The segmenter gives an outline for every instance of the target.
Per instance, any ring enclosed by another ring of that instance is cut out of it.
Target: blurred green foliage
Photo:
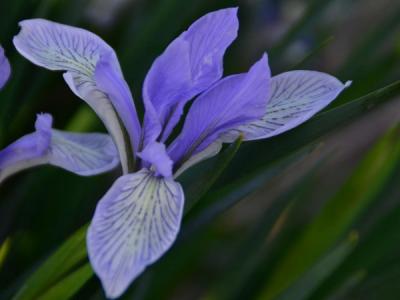
[[[0,41],[12,63],[13,73],[9,85],[0,93],[0,148],[32,129],[35,112],[48,111],[54,115],[57,127],[76,131],[105,130],[92,112],[68,90],[60,75],[36,68],[17,54],[12,45],[12,36],[18,32],[18,21],[27,18],[40,17],[86,28],[100,35],[116,49],[126,78],[132,89],[140,113],[144,111],[139,102],[142,82],[152,62],[175,36],[202,14],[220,8],[239,5],[241,26],[239,38],[225,58],[225,73],[242,72],[264,51],[269,52],[274,74],[293,68],[315,69],[329,72],[343,80],[351,79],[355,83],[332,105],[299,128],[268,140],[242,144],[238,142],[224,149],[222,154],[193,168],[181,176],[187,198],[186,213],[181,233],[176,244],[167,255],[144,273],[122,298],[131,299],[400,299],[400,257],[400,130],[398,125],[400,117],[400,5],[395,1],[388,1],[387,7],[374,1],[294,1],[255,0],[251,1],[175,0],[125,0],[114,15],[110,5],[120,1],[46,0],[5,0],[0,2]],[[15,176],[0,187],[0,299],[104,299],[99,282],[94,276],[86,258],[85,231],[97,201],[110,186],[117,173],[83,179],[51,167],[42,167]],[[347,164],[340,163],[339,152],[347,153]],[[348,137],[342,134],[352,126],[356,128]],[[354,155],[352,146],[365,140]],[[100,3],[111,8],[95,8]],[[372,134],[371,124],[378,128]]]

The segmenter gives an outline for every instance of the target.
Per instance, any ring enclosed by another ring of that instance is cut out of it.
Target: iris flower
[[[89,104],[101,119],[112,137],[117,148],[123,172],[99,202],[87,234],[87,246],[90,261],[104,288],[107,298],[118,298],[138,276],[150,265],[159,259],[172,246],[180,229],[185,196],[177,176],[193,164],[218,154],[223,143],[233,142],[240,134],[244,140],[254,140],[272,137],[293,128],[307,120],[334,100],[348,86],[328,74],[312,71],[292,71],[271,77],[266,53],[247,72],[223,77],[223,57],[226,50],[237,36],[238,29],[237,8],[228,8],[209,13],[199,19],[173,41],[153,63],[144,81],[142,95],[145,111],[143,121],[139,120],[131,93],[123,75],[115,51],[96,35],[85,30],[40,19],[25,20],[20,23],[21,31],[14,39],[15,46],[22,55],[35,64],[50,70],[61,71],[67,84],[76,95]],[[184,125],[174,140],[172,133],[181,120]],[[183,108],[191,101],[190,108],[183,121]]]

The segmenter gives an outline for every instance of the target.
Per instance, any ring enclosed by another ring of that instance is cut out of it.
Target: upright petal
[[[121,72],[115,68],[112,63],[113,59],[108,55],[103,55],[97,63],[94,76],[96,84],[100,90],[104,92],[111,100],[115,109],[123,122],[130,137],[130,142],[136,152],[138,149],[141,136],[141,129],[137,114],[129,87],[126,82],[121,76]]]
[[[271,98],[267,106],[267,110],[263,118],[246,125],[241,126],[223,136],[224,142],[231,142],[236,139],[239,132],[243,134],[245,140],[252,140],[263,139],[278,135],[291,129],[303,123],[332,102],[343,90],[351,84],[351,81],[344,84],[331,75],[314,71],[290,71],[273,77],[271,81]]]
[[[119,75],[122,81],[123,76],[116,56],[112,48],[96,35],[85,30],[40,19],[33,19],[20,22],[21,30],[19,34],[14,38],[14,45],[21,54],[32,62],[47,69],[65,71],[64,78],[69,86],[76,95],[86,101],[102,120],[108,130],[112,136],[118,148],[120,155],[123,168],[127,172],[127,155],[125,150],[127,146],[124,139],[124,127],[119,121],[118,116],[113,106],[113,99],[109,97],[102,91],[97,86],[94,80],[94,74],[96,65],[101,56],[107,56],[108,62]],[[118,102],[115,106],[119,107]]]
[[[223,57],[226,50],[236,37],[238,29],[237,8],[229,8],[216,11],[208,14],[199,19],[169,45],[163,54],[156,59],[145,79],[143,90],[144,102],[147,110],[155,109],[156,114],[145,119],[145,131],[153,130],[151,135],[147,134],[148,140],[155,140],[161,132],[161,141],[165,141],[179,120],[186,102],[201,92],[205,90],[222,77],[223,71]],[[155,127],[159,129],[154,131]]]
[[[225,78],[197,98],[190,109],[185,121],[183,129],[181,133],[171,145],[168,150],[171,157],[178,167],[190,158],[205,149],[218,138],[220,134],[238,126],[255,120],[261,118],[264,113],[269,97],[269,88],[270,72],[266,54],[246,73],[230,76]]]
[[[183,212],[184,196],[181,186],[172,180],[153,176],[153,172],[143,169],[136,173],[123,176],[118,179],[98,204],[92,221],[88,231],[87,240],[89,259],[96,273],[100,278],[108,298],[117,298],[127,289],[131,282],[141,274],[147,266],[159,259],[171,246],[175,240],[179,230]]]
[[[3,49],[0,44],[0,89],[2,89],[8,80],[11,72],[11,68],[8,60],[4,53],[4,49]]]
[[[48,114],[39,114],[35,124],[36,131],[22,137],[4,149],[0,151],[0,182],[6,178],[20,171],[36,166],[46,164],[50,164],[64,169],[79,175],[84,176],[94,175],[106,172],[116,167],[119,163],[117,151],[111,137],[105,134],[93,133],[70,133],[52,129],[52,117]]]

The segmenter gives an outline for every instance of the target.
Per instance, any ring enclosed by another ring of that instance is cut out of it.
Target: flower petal
[[[123,176],[118,179],[98,204],[92,221],[88,231],[87,242],[89,258],[96,273],[100,278],[108,298],[117,298],[127,289],[131,282],[141,274],[147,266],[159,259],[171,246],[175,240],[179,230],[183,212],[184,196],[181,186],[172,180],[154,176],[152,172],[144,169],[136,173]]]
[[[35,123],[35,132],[22,137],[4,149],[0,151],[0,182],[6,178],[20,171],[36,166],[46,164],[50,164],[64,169],[79,175],[84,176],[95,175],[109,171],[116,167],[119,163],[117,150],[110,136],[98,133],[74,133],[61,131],[52,129],[52,118],[50,114],[39,114]]]
[[[108,55],[103,55],[97,63],[94,76],[97,87],[105,93],[111,100],[116,111],[124,124],[127,131],[130,137],[130,142],[136,153],[138,149],[141,136],[141,129],[137,113],[129,87],[121,75],[120,71],[115,69],[112,63],[113,59]]]
[[[106,134],[96,133],[75,133],[56,130],[52,130],[52,142],[49,157],[49,163],[52,165],[57,166],[74,173],[83,176],[89,176],[103,173],[114,169],[119,163],[117,150],[110,136]]]
[[[244,135],[244,140],[254,140],[268,138],[285,132],[303,123],[332,102],[343,90],[351,84],[351,81],[344,84],[331,75],[314,71],[299,71],[301,70],[283,73],[272,78],[271,83],[271,98],[268,103],[266,113],[262,119],[240,127],[226,134],[222,138],[224,142],[231,142],[235,140],[240,132]]]
[[[237,8],[228,8],[209,13],[195,22],[169,45],[163,54],[156,59],[146,77],[143,89],[144,102],[147,110],[155,110],[156,114],[146,118],[145,127],[146,131],[157,128],[151,135],[147,135],[150,141],[155,141],[163,128],[161,141],[165,141],[179,120],[186,102],[201,92],[205,90],[222,77],[223,71],[223,56],[227,48],[237,36],[238,27]]]
[[[36,132],[24,136],[19,139],[0,151],[0,183],[6,178],[16,173],[25,169],[47,163],[48,161],[48,156],[51,140],[51,135],[52,117],[48,114],[39,114],[35,124]]]
[[[264,113],[269,97],[269,87],[270,73],[266,54],[246,73],[227,77],[219,82],[207,91],[199,96],[194,102],[186,118],[182,132],[171,145],[168,150],[169,155],[178,166],[178,167],[192,156],[200,152],[217,139],[220,134],[238,126],[255,120],[261,118]]]
[[[153,167],[157,173],[164,177],[168,178],[172,176],[172,169],[173,163],[167,153],[165,145],[161,143],[156,142],[152,142],[146,146],[142,152],[138,153],[138,156],[145,162],[149,163],[149,165]]]
[[[21,30],[19,34],[14,37],[14,45],[21,54],[32,62],[38,65],[51,70],[59,70],[66,71],[63,76],[69,86],[76,95],[88,103],[101,119],[112,136],[118,149],[124,171],[127,171],[127,160],[126,147],[123,132],[124,128],[120,123],[112,103],[112,100],[99,89],[93,79],[96,65],[99,59],[103,55],[107,55],[109,63],[119,72],[121,79],[123,76],[117,58],[112,48],[96,35],[85,30],[41,19],[33,19],[20,22]]]
[[[39,153],[42,154],[47,153],[48,150],[52,142],[52,129],[53,119],[51,115],[46,113],[42,114],[38,114],[35,123],[35,127],[37,138],[37,148]]]
[[[2,89],[8,80],[10,76],[11,70],[11,68],[8,60],[4,53],[4,49],[0,46],[0,89]]]

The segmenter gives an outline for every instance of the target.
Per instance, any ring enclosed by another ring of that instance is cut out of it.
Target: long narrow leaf
[[[261,294],[259,299],[273,299],[297,279],[326,251],[331,248],[360,215],[363,211],[379,192],[394,171],[396,165],[400,160],[400,125],[389,131],[369,152],[346,183],[339,191],[325,206],[299,238],[297,242],[292,245],[287,254],[277,266],[270,280],[265,286]],[[380,177],[375,175],[380,173]]]
[[[25,283],[13,299],[16,300],[24,300],[37,299],[36,297],[59,280],[86,257],[86,248],[85,244],[86,240],[86,225],[76,232],[53,254],[47,259]]]

